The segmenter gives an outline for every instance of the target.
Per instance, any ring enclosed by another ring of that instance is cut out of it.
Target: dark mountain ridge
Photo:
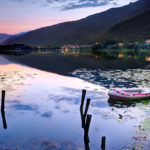
[[[117,8],[113,8],[101,13],[97,13],[97,14],[86,17],[86,18],[75,21],[62,23],[38,29],[30,32],[22,36],[16,38],[5,43],[9,44],[11,44],[18,43],[16,44],[37,45],[55,45],[72,44],[76,43],[81,44],[90,44],[95,43],[101,35],[102,35],[111,27],[116,24],[138,15],[148,10],[150,10],[150,0],[140,0],[138,1],[122,7]]]
[[[105,34],[98,38],[98,39],[103,40],[115,40],[122,41],[126,40],[131,41],[142,41],[150,38],[150,10],[149,10],[137,16],[122,22],[116,25],[115,25],[108,30]]]

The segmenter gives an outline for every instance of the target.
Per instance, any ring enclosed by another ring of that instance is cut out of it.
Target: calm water
[[[86,98],[91,98],[91,102],[88,113],[92,114],[92,118],[89,130],[89,137],[90,141],[89,146],[91,150],[99,150],[101,146],[101,137],[106,135],[106,150],[125,150],[134,148],[147,150],[149,149],[150,131],[150,103],[147,101],[141,101],[140,103],[126,104],[109,100],[107,94],[109,85],[114,86],[116,81],[120,87],[132,76],[132,71],[134,74],[134,78],[126,85],[137,86],[143,86],[147,83],[146,80],[148,80],[149,70],[139,69],[141,70],[113,71],[92,70],[84,69],[77,69],[72,73],[74,77],[68,77],[31,68],[10,62],[2,57],[0,57],[0,89],[6,90],[5,114],[2,114],[2,119],[0,125],[0,150],[4,150],[8,149],[13,150],[71,150],[84,150],[84,131],[82,128],[81,117],[79,109],[81,98],[81,89],[87,89],[87,93]],[[143,77],[147,78],[142,83],[140,82]],[[4,128],[5,119],[7,124],[7,129]],[[99,76],[105,78],[100,80],[99,81]],[[103,80],[107,82],[102,82]]]

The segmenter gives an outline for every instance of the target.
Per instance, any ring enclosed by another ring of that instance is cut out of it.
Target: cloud
[[[111,4],[111,1],[106,0],[104,1],[100,1],[100,2],[96,0],[79,0],[81,1],[77,4],[78,3],[70,3],[67,5],[63,7],[62,6],[62,10],[66,10],[77,9],[81,8],[94,7],[105,6]]]
[[[58,2],[66,2],[68,0],[47,0],[47,3],[51,3]]]
[[[61,3],[61,7],[60,5],[59,9],[64,11],[65,10],[79,9],[84,8],[95,7],[99,7],[111,5],[114,6],[115,4],[115,6],[119,4],[119,1],[122,1],[120,0],[47,0],[46,3],[45,7],[46,6],[50,5],[48,4],[57,3]],[[136,0],[130,0],[130,2],[131,2]]]
[[[11,1],[18,2],[25,2],[25,0],[13,0]]]
[[[33,3],[37,3],[37,1],[35,0],[10,0],[8,1],[20,2],[20,3],[29,2],[35,4]],[[40,0],[42,1],[44,0]]]
[[[20,103],[16,104],[15,104],[11,106],[13,108],[17,110],[21,110],[30,111],[37,111],[37,106],[28,105],[22,104],[18,104]]]
[[[14,0],[12,1],[20,2],[24,2],[24,0]]]
[[[52,112],[46,112],[40,115],[42,116],[40,117],[51,118],[52,114]]]
[[[114,6],[119,4],[120,1],[123,1],[121,0],[42,0],[38,2],[41,2],[42,6],[42,7],[46,7],[53,4],[59,7],[56,7],[63,11],[67,10],[78,9],[84,8],[95,7],[101,7],[110,5]],[[35,0],[13,0],[11,1],[24,2],[30,2],[35,3]],[[137,1],[135,0],[127,0],[130,2]]]

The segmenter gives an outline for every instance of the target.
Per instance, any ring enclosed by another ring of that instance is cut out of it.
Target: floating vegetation
[[[7,65],[9,66],[5,66],[5,71],[1,71],[0,69],[0,90],[5,89],[3,90],[11,91],[16,89],[20,87],[18,86],[24,85],[26,84],[26,80],[32,79],[31,80],[35,78],[37,75],[36,73],[29,71],[28,72],[23,70],[24,69],[20,70],[16,70],[16,71],[14,70],[10,71],[11,66],[13,68],[14,65],[10,66],[12,65]],[[29,82],[28,83],[29,85]]]
[[[105,71],[100,69],[95,70],[80,68],[82,69],[78,69],[73,72],[72,71],[72,75],[88,81],[92,83],[97,84],[101,86],[103,86],[107,88],[119,87],[122,88],[127,87],[125,88],[140,87],[150,87],[150,70],[146,69],[129,69],[124,71],[120,70],[109,70]]]

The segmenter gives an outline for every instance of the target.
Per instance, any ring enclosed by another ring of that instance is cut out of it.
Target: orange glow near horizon
[[[0,22],[1,26],[0,27],[0,33],[14,34],[25,31],[32,30],[30,28],[25,25],[23,25],[13,22]]]
[[[27,21],[26,23],[22,22],[8,21],[0,21],[0,33],[13,34],[18,34],[16,33],[24,32],[37,29],[40,28],[53,25],[56,24],[60,23],[59,22],[58,20],[49,20],[46,18],[42,18],[40,19],[35,19]],[[69,20],[67,21],[71,21],[73,20]]]

